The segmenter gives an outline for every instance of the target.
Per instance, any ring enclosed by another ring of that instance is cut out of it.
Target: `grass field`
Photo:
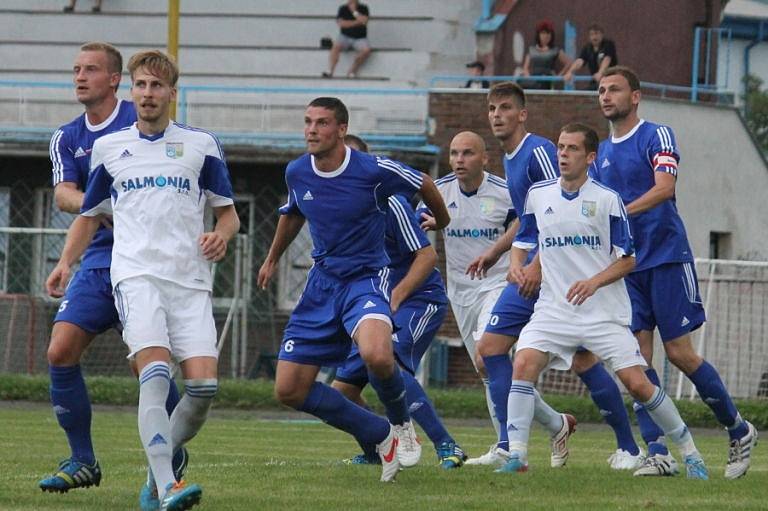
[[[588,425],[580,428],[572,439],[570,459],[567,468],[551,469],[548,465],[548,444],[543,434],[537,430],[532,438],[531,469],[527,474],[501,475],[481,467],[466,467],[450,472],[441,470],[435,463],[434,452],[426,441],[421,465],[400,473],[395,484],[378,483],[379,467],[346,466],[337,460],[359,452],[352,438],[319,422],[297,419],[279,420],[244,412],[215,412],[200,435],[190,444],[191,462],[187,480],[201,484],[204,490],[202,505],[194,509],[222,511],[272,509],[286,510],[467,509],[555,510],[652,509],[768,509],[768,449],[758,445],[748,477],[735,481],[725,481],[722,474],[727,453],[727,437],[722,431],[696,430],[696,441],[710,467],[712,478],[709,482],[689,481],[684,478],[634,478],[628,473],[611,471],[605,461],[615,445],[607,427]],[[60,495],[39,492],[36,480],[53,469],[60,458],[67,456],[66,442],[47,405],[0,403],[0,446],[4,455],[0,470],[0,510],[138,510],[137,493],[145,477],[144,454],[139,445],[134,408],[98,408],[94,415],[94,439],[104,475],[101,486]],[[472,456],[484,452],[493,440],[492,430],[482,422],[451,421],[448,426],[454,436]]]

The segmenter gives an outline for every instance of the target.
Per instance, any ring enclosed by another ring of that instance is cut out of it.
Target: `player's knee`
[[[372,49],[368,47],[360,50],[359,54],[360,58],[367,58],[370,54],[372,51]]]
[[[304,390],[290,383],[283,383],[285,384],[275,383],[274,394],[277,401],[286,406],[296,409],[300,409],[304,403],[307,392]]]
[[[484,362],[482,356],[479,352],[476,352],[474,358],[475,366],[479,374],[484,377],[486,376],[486,372]]]
[[[380,350],[370,353],[364,360],[369,371],[379,378],[386,378],[390,376],[394,370],[395,364],[394,357],[391,352],[387,352]]]
[[[78,364],[80,360],[80,354],[73,352],[73,350],[69,349],[66,343],[61,342],[57,342],[53,338],[47,350],[47,359],[50,366],[60,367],[65,366],[70,366]]]
[[[643,374],[639,373],[622,382],[625,386],[629,394],[635,399],[641,402],[646,402],[652,398],[655,388],[655,387]]]
[[[700,366],[703,360],[695,351],[688,335],[665,343],[665,349],[667,356],[672,364],[686,374],[691,374]]]

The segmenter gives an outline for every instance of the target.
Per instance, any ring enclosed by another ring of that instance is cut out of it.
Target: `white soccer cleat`
[[[725,479],[736,479],[745,475],[750,466],[751,454],[752,449],[757,445],[758,433],[755,427],[751,423],[747,422],[748,432],[742,439],[732,440],[730,443],[728,460],[725,471]]]
[[[471,458],[465,461],[465,465],[499,466],[500,467],[506,464],[510,457],[510,453],[494,444],[490,448],[488,452],[476,458]]]
[[[383,482],[390,482],[394,481],[396,476],[400,469],[400,463],[397,455],[398,437],[396,436],[394,427],[390,426],[389,434],[381,443],[377,444],[376,448],[382,463],[382,474],[380,480]]]
[[[407,421],[401,425],[394,425],[393,428],[398,441],[396,448],[397,457],[401,466],[407,468],[415,466],[418,462],[421,456],[421,446],[414,427],[412,421]]]
[[[661,454],[656,454],[651,456],[647,456],[640,467],[632,474],[635,476],[672,476],[679,473],[678,464],[673,456],[670,454],[665,455]]]
[[[641,467],[645,459],[645,454],[641,448],[637,455],[633,455],[627,451],[622,449],[617,449],[607,460],[611,469],[618,470],[636,470]]]
[[[575,417],[569,414],[561,414],[563,419],[563,425],[560,430],[551,437],[551,467],[556,468],[565,466],[569,456],[569,452],[567,444],[570,437],[575,431],[577,423]]]

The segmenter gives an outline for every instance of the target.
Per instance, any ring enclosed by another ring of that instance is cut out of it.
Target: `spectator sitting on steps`
[[[347,78],[356,78],[359,68],[366,60],[372,51],[367,36],[367,25],[369,18],[369,10],[367,5],[360,3],[356,0],[348,0],[346,4],[339,6],[336,21],[340,28],[340,34],[332,46],[329,57],[329,71],[321,73],[323,77],[328,78],[332,77],[341,52],[353,48],[357,54],[347,74]]]

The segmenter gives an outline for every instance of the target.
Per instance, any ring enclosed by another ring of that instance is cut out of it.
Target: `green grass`
[[[359,452],[352,438],[319,422],[300,420],[268,420],[250,412],[215,412],[199,436],[190,444],[191,462],[187,480],[201,484],[205,490],[200,510],[349,510],[500,509],[519,510],[688,509],[692,510],[761,509],[768,507],[768,449],[757,447],[749,475],[741,480],[725,481],[722,474],[727,453],[727,436],[720,431],[695,431],[697,443],[709,465],[713,477],[709,482],[689,481],[684,478],[633,478],[628,472],[612,472],[604,461],[615,446],[606,426],[584,426],[572,439],[569,465],[561,470],[548,467],[548,446],[545,436],[537,430],[532,439],[529,474],[500,475],[482,467],[465,467],[448,473],[436,466],[431,445],[425,444],[421,465],[400,473],[395,484],[378,483],[379,467],[346,466],[336,461]],[[42,493],[37,487],[38,478],[53,470],[59,459],[67,455],[66,442],[49,408],[41,404],[0,404],[0,446],[4,454],[0,476],[0,510],[109,510],[137,509],[137,493],[145,477],[144,458],[138,439],[135,410],[99,408],[94,413],[94,440],[105,476],[100,487],[70,492],[65,495]],[[493,440],[492,430],[484,421],[475,426],[456,421],[448,423],[453,435],[471,455],[482,454]]]

